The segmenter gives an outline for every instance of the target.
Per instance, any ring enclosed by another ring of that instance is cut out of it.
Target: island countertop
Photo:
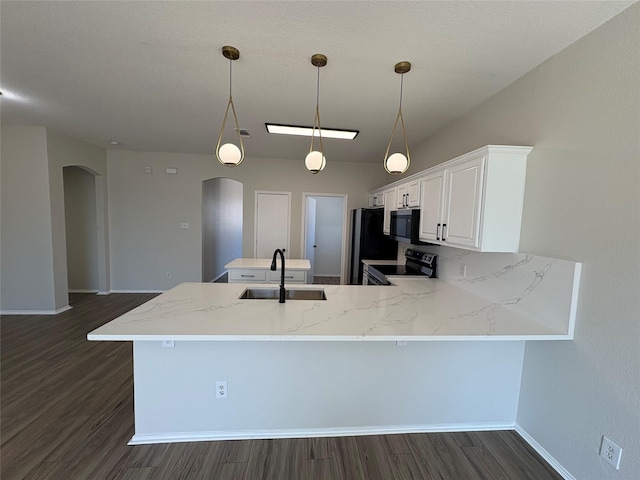
[[[409,341],[514,340],[562,340],[570,338],[566,332],[554,330],[532,319],[438,279],[397,277],[393,279],[394,286],[324,285],[295,285],[297,289],[325,288],[327,301],[289,300],[282,305],[276,300],[242,300],[238,298],[247,287],[278,289],[278,285],[183,283],[91,332],[86,336],[90,340],[123,341],[171,340],[182,341]]]
[[[225,265],[224,269],[258,269],[262,270],[270,268],[273,259],[261,258],[237,258]],[[285,270],[310,270],[311,267],[309,259],[293,259],[285,258]],[[277,268],[280,269],[280,261],[278,256],[277,264]]]

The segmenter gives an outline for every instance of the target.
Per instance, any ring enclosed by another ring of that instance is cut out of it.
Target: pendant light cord
[[[405,73],[401,74],[401,83],[400,96],[400,100],[399,109],[401,110],[402,105],[403,91],[403,84],[404,74]]]

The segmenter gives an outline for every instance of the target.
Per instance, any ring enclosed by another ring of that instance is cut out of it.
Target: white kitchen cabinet
[[[444,185],[444,169],[433,173],[425,177],[421,181],[422,201],[420,219],[420,225],[419,236],[420,240],[433,243],[437,243],[441,238],[441,231],[444,197],[443,193]]]
[[[268,270],[250,269],[229,269],[229,283],[262,283],[266,282],[267,278],[267,274]]]
[[[396,190],[396,206],[398,209],[407,208],[414,208],[420,206],[420,180],[414,180],[398,186]]]
[[[369,207],[379,207],[384,206],[385,202],[384,201],[384,191],[380,192],[378,192],[370,195],[369,198]]]
[[[422,179],[420,237],[422,241],[466,249],[489,252],[517,252],[519,246],[526,168],[526,159],[531,147],[487,146],[452,160],[434,169]]]
[[[307,271],[287,271],[285,268],[285,285],[292,283],[306,283],[307,279]],[[275,271],[269,271],[269,283],[275,283],[279,284],[281,279],[281,273],[280,269]]]
[[[280,261],[277,264],[278,269],[274,271],[270,270],[271,262],[271,258],[237,258],[225,265],[229,273],[228,279],[229,283],[256,283],[279,284],[281,279]],[[311,266],[309,259],[287,259],[285,266],[285,284],[296,283],[307,283]]]
[[[383,233],[389,235],[390,233],[391,211],[396,209],[396,187],[390,189],[384,190],[384,210]]]

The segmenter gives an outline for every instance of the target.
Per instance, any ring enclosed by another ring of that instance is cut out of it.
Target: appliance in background
[[[390,237],[394,240],[415,245],[425,244],[419,240],[420,216],[420,209],[406,209],[404,210],[390,211]]]
[[[390,285],[387,276],[420,275],[432,278],[436,278],[436,272],[437,254],[426,253],[411,249],[405,250],[405,264],[397,265],[377,265],[373,264],[368,266],[367,275],[364,284],[369,285]]]
[[[384,208],[360,208],[352,211],[352,228],[351,247],[350,284],[362,285],[363,275],[362,259],[385,260],[392,260],[397,258],[398,242],[383,234]]]

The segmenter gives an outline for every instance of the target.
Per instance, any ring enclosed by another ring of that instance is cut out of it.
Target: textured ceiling
[[[264,122],[310,125],[313,121],[317,70],[309,63],[312,53],[328,55],[328,65],[320,70],[320,112],[323,126],[361,130],[355,141],[325,139],[327,161],[381,161],[398,108],[400,77],[392,71],[396,61],[409,60],[414,68],[405,76],[403,110],[411,146],[415,145],[629,6],[633,1],[545,2],[524,1],[440,2],[324,1],[302,2],[206,2],[104,1],[46,2],[0,2],[0,79],[3,124],[42,125],[104,147],[116,139],[125,149],[210,154],[214,149],[228,96],[230,64],[221,54],[222,45],[234,45],[242,55],[233,65],[233,96],[241,126],[252,133],[244,142],[248,157],[304,158],[309,142],[306,138],[273,136],[266,133]]]

